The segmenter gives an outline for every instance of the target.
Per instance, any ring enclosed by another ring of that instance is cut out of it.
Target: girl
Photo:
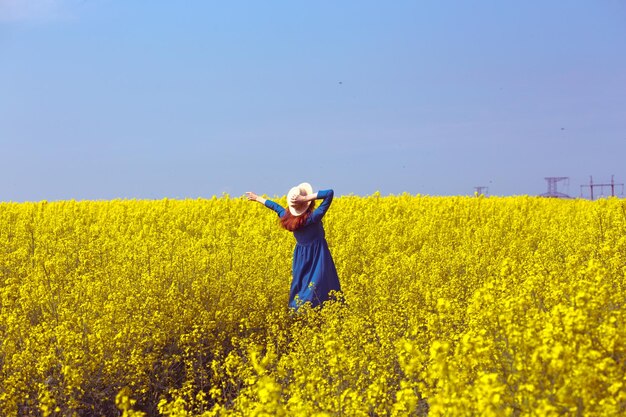
[[[278,214],[282,227],[294,233],[297,243],[293,252],[292,279],[289,298],[289,307],[296,309],[302,304],[308,302],[314,307],[329,299],[331,291],[340,291],[340,285],[336,269],[326,240],[323,226],[321,220],[330,206],[334,194],[332,189],[319,191],[314,194],[310,184],[304,183],[290,189],[287,196],[288,210],[274,202],[260,197],[251,191],[246,193],[248,200],[256,201],[273,210]],[[316,199],[324,199],[318,209],[314,209]]]

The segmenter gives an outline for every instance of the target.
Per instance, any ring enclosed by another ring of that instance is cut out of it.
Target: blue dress
[[[289,298],[289,307],[296,309],[303,303],[310,302],[314,307],[329,299],[331,291],[341,291],[337,272],[325,236],[325,232],[321,220],[330,206],[334,194],[333,190],[322,190],[318,192],[318,197],[323,199],[322,204],[311,213],[303,226],[293,232],[297,242],[293,255],[292,272],[292,280]],[[266,200],[265,206],[275,211],[280,218],[286,213],[286,209],[271,200]]]

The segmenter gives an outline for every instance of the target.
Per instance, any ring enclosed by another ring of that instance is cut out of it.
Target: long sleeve
[[[268,199],[264,202],[265,207],[269,208],[273,210],[277,213],[279,217],[281,217],[285,214],[285,210],[283,207],[276,203]]]
[[[315,209],[307,221],[307,223],[311,223],[320,221],[326,213],[330,206],[333,200],[334,192],[331,188],[327,190],[322,190],[318,191],[317,195],[318,199],[323,199],[323,201],[318,208]]]

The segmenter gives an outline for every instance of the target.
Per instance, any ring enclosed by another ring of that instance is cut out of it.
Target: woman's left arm
[[[266,200],[265,198],[259,196],[253,192],[246,192],[246,197],[251,201],[255,201],[260,203],[264,205]]]
[[[246,197],[247,195],[248,200],[258,202],[266,207],[271,209],[277,213],[279,217],[283,217],[285,210],[283,207],[272,201],[259,196],[252,192],[246,192]]]

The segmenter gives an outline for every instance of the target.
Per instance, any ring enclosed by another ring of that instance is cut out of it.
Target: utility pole
[[[620,185],[621,189],[621,195],[624,191],[624,183],[615,183],[614,178],[612,174],[610,183],[594,183],[591,175],[589,185],[581,185],[581,197],[583,197],[583,189],[589,188],[590,198],[593,202],[594,198],[594,188],[599,188],[602,195],[604,195],[604,188],[606,187],[610,188],[611,196],[615,196],[615,187]]]

